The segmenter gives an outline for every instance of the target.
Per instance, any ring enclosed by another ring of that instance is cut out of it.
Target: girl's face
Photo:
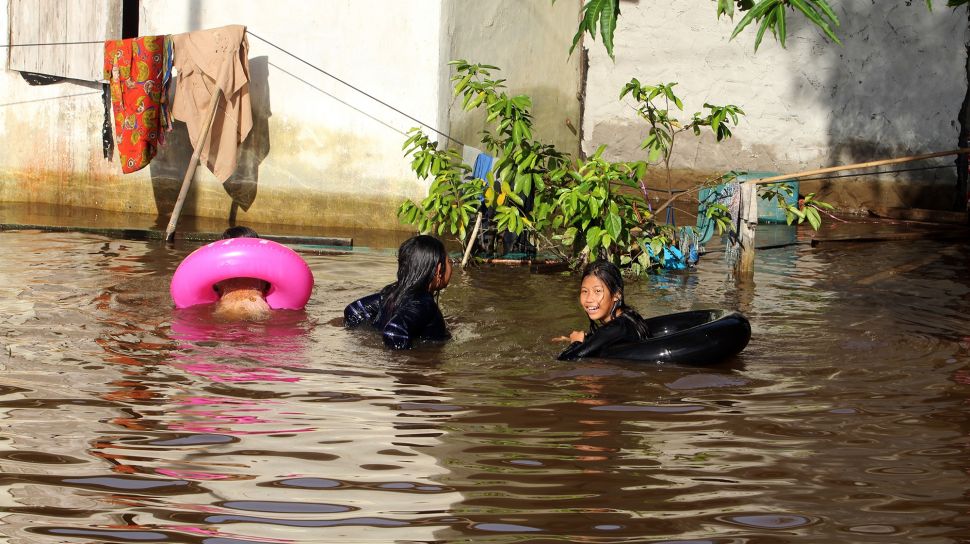
[[[610,314],[614,304],[619,300],[619,294],[611,293],[605,283],[593,274],[583,278],[579,299],[581,305],[591,320],[596,321],[602,320],[607,322],[611,319]]]

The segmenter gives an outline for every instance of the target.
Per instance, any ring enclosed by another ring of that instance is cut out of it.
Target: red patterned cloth
[[[124,173],[130,173],[145,167],[155,155],[158,145],[162,139],[162,129],[168,127],[165,111],[166,89],[171,63],[167,36],[149,36],[130,39],[105,41],[104,78],[109,81],[115,125],[115,138]]]

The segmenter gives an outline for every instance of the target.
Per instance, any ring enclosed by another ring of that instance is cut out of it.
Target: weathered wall
[[[747,113],[731,140],[717,145],[712,137],[683,136],[678,142],[673,165],[698,175],[726,169],[763,170],[785,172],[956,148],[958,128],[956,118],[966,89],[965,56],[967,17],[965,9],[953,10],[940,7],[930,14],[923,2],[840,2],[835,6],[843,26],[837,31],[845,46],[826,43],[818,30],[800,17],[790,17],[787,49],[783,49],[767,34],[757,55],[753,51],[754,25],[730,42],[733,21],[716,19],[714,3],[707,0],[673,2],[622,2],[616,38],[616,63],[609,58],[599,42],[586,42],[590,55],[583,147],[588,153],[605,143],[612,158],[634,159],[644,156],[638,148],[646,134],[645,123],[636,119],[629,100],[617,101],[621,87],[634,76],[643,83],[678,82],[677,93],[685,101],[685,119],[708,103],[738,105]],[[928,206],[950,203],[955,174],[952,168],[864,178],[851,178],[803,184],[809,191],[820,188],[843,206],[905,205]],[[951,158],[929,164],[952,164]]]
[[[17,73],[4,70],[0,72],[0,152],[0,201],[37,201],[78,205],[97,196],[84,195],[79,189],[79,181],[88,180],[87,189],[95,187],[112,188],[102,179],[106,172],[95,158],[95,127],[97,127],[98,155],[100,159],[101,93],[98,84],[72,81],[49,86],[30,87]],[[4,44],[8,44],[9,28],[7,1],[0,3],[0,35]],[[10,50],[3,48],[4,67]]]
[[[402,132],[417,123],[250,35],[251,90],[256,127],[246,144],[236,174],[223,186],[203,167],[199,168],[183,213],[251,222],[386,228],[400,228],[394,212],[404,196],[422,197],[427,187],[415,179],[401,153]],[[330,1],[320,5],[294,0],[276,0],[271,10],[260,0],[240,0],[228,5],[220,0],[189,0],[181,3],[141,0],[140,35],[184,32],[240,23],[256,34],[423,122],[436,126],[447,122],[446,100],[441,97],[442,8],[440,2],[361,0]],[[116,159],[109,163],[102,158],[101,141],[102,111],[99,85],[69,82],[43,87],[29,87],[16,72],[2,71],[0,79],[0,127],[0,201],[32,201],[168,216],[192,152],[184,126],[179,122],[161,152],[146,169],[123,176]],[[7,1],[0,0],[0,34],[8,36]]]
[[[469,2],[465,0],[449,0],[448,32],[450,37],[449,60],[464,59],[472,63],[490,64],[502,69],[492,77],[505,78],[509,95],[528,94],[533,100],[535,137],[575,156],[578,151],[578,131],[580,124],[580,52],[569,56],[568,51],[579,20],[580,2],[576,0],[560,0],[554,4],[546,1],[496,0],[481,2]],[[482,148],[480,133],[483,127],[484,112],[463,112],[460,96],[451,103],[450,118],[452,135],[469,145]]]

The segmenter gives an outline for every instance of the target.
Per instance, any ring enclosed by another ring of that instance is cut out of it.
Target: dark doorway
[[[123,0],[122,9],[122,38],[125,39],[139,37],[139,32],[138,26],[139,20],[139,0]]]

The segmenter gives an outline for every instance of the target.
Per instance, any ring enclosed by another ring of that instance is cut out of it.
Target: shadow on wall
[[[829,117],[829,145],[834,166],[955,149],[959,131],[958,116],[966,90],[965,50],[963,46],[967,32],[967,15],[965,10],[938,9],[929,13],[924,2],[888,3],[884,6],[863,2],[844,2],[839,8],[843,27],[838,31],[844,47],[832,43],[818,44],[801,77],[802,86],[820,86],[828,91],[828,96],[819,95],[832,111]],[[908,171],[861,177],[846,177],[820,181],[817,188],[824,193],[834,192],[865,205],[906,205],[916,207],[947,207],[952,201],[952,194],[940,188],[956,186],[955,156],[891,166],[881,171],[904,170]],[[799,27],[798,34],[819,31]]]
[[[253,126],[247,138],[241,145],[238,153],[236,170],[223,186],[232,199],[228,218],[230,225],[234,225],[238,209],[248,210],[256,198],[258,181],[259,167],[270,151],[269,125],[268,121],[272,114],[268,81],[268,57],[263,56],[249,59],[250,75],[250,84],[249,89],[252,106]]]
[[[268,75],[268,57],[263,56],[249,59],[250,77],[249,89],[253,116],[253,128],[238,150],[236,171],[222,184],[232,203],[226,215],[229,224],[234,224],[237,209],[248,210],[256,199],[260,165],[269,153],[270,145],[268,120],[271,115]],[[189,166],[193,151],[186,125],[180,121],[176,121],[172,131],[166,134],[166,142],[149,165],[154,199],[158,213],[157,226],[162,228],[166,226],[180,192],[182,180]],[[193,183],[186,198],[183,214],[189,216],[198,197],[198,185]],[[206,166],[201,161],[196,174]]]

